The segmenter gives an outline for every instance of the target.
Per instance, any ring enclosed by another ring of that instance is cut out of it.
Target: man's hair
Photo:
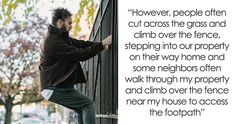
[[[52,17],[52,24],[55,25],[56,25],[56,22],[60,19],[64,21],[64,20],[72,15],[67,9],[63,8],[57,8],[53,10]]]

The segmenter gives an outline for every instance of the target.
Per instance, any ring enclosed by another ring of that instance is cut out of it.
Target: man
[[[109,36],[101,42],[94,42],[78,40],[69,37],[69,31],[72,27],[72,22],[71,13],[66,9],[62,8],[58,8],[53,11],[52,24],[48,28],[48,32],[41,46],[41,55],[39,68],[40,72],[40,80],[41,84],[42,96],[46,99],[55,103],[62,105],[75,111],[78,113],[79,119],[78,117],[79,124],[95,124],[95,105],[93,100],[77,91],[73,89],[75,83],[82,83],[86,82],[81,66],[79,62],[87,60],[103,50],[107,50],[109,45],[111,44],[111,36]]]

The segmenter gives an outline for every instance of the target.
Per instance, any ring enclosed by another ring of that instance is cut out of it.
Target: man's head
[[[65,31],[69,31],[72,27],[72,20],[71,15],[72,15],[67,9],[63,8],[58,8],[53,10],[52,19],[52,24],[61,29]]]

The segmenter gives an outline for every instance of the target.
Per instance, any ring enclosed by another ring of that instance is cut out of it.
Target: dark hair
[[[72,15],[67,9],[63,8],[57,8],[53,10],[52,17],[52,24],[55,25],[56,25],[56,22],[60,19],[64,21],[64,20]]]

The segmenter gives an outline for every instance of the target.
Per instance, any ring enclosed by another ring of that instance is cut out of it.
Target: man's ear
[[[63,20],[59,19],[57,21],[57,27],[60,28],[61,28],[63,24]]]

